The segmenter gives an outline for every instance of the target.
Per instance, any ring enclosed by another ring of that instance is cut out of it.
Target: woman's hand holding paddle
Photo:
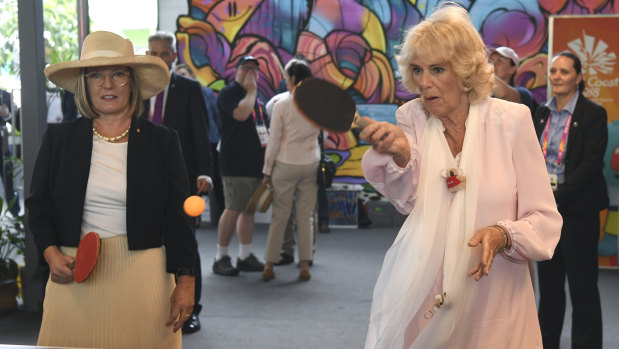
[[[73,272],[72,268],[76,260],[72,257],[64,254],[59,250],[57,246],[53,245],[46,248],[44,252],[44,257],[48,264],[50,269],[50,275],[53,282],[61,284],[65,284],[69,283],[73,281]]]
[[[363,129],[359,136],[363,140],[369,143],[376,152],[392,155],[394,160],[398,166],[405,167],[410,160],[411,156],[408,140],[401,128],[389,122],[378,122],[364,116],[360,117],[361,121],[356,123],[362,123]]]

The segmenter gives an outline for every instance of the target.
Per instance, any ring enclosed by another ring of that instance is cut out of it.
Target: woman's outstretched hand
[[[475,247],[481,244],[482,246],[482,257],[480,262],[476,264],[474,268],[469,271],[468,276],[474,276],[476,281],[478,281],[484,276],[488,276],[493,262],[494,256],[504,248],[509,248],[509,240],[506,242],[502,231],[496,227],[484,227],[475,232],[475,233],[468,243],[468,247]]]

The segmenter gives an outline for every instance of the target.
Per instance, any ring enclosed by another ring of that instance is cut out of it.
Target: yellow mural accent
[[[248,0],[244,1],[232,0],[224,0],[212,7],[207,16],[206,21],[212,24],[214,28],[218,31],[231,43],[233,42],[237,34],[254,12],[262,1],[260,0]]]
[[[384,29],[382,24],[376,15],[368,10],[365,10],[363,16],[364,29],[361,34],[368,42],[370,46],[374,49],[382,52],[386,52],[386,45]]]

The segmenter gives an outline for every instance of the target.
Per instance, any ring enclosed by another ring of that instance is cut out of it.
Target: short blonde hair
[[[75,100],[79,111],[82,116],[93,119],[99,117],[99,115],[94,109],[89,94],[86,82],[86,68],[82,68],[78,76],[75,93]],[[129,110],[132,117],[139,117],[144,110],[144,106],[137,79],[132,69],[127,66],[130,76],[130,98],[129,102],[130,106]]]
[[[474,103],[489,95],[494,84],[493,67],[488,63],[485,45],[479,34],[470,21],[467,11],[458,5],[452,3],[441,7],[428,18],[407,30],[403,43],[396,47],[396,58],[402,77],[402,83],[411,93],[418,93],[418,86],[414,83],[411,61],[416,58],[438,62],[450,65],[458,78],[461,90],[465,91],[468,95],[469,102]]]

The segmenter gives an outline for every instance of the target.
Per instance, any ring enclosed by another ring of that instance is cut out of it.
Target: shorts
[[[239,211],[245,211],[247,205],[251,197],[256,190],[262,183],[262,178],[253,177],[223,176],[222,178],[224,190],[224,194],[225,208],[227,209]]]

